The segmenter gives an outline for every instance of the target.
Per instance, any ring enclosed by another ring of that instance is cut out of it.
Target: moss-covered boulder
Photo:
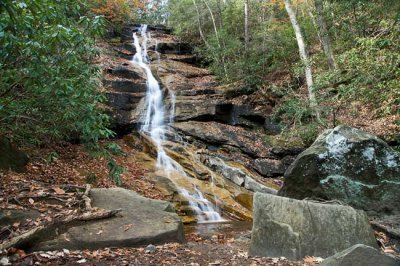
[[[366,210],[372,214],[400,213],[400,172],[400,155],[392,149],[381,139],[357,129],[345,126],[338,126],[332,130],[328,130],[319,136],[312,146],[299,155],[295,161],[285,173],[285,184],[279,192],[279,195],[300,199],[311,197],[316,197],[324,199],[337,199],[354,207]]]

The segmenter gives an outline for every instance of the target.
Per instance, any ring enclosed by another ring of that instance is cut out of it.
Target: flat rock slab
[[[378,266],[400,266],[400,261],[388,256],[373,248],[362,244],[357,244],[326,259],[319,265],[322,266]]]
[[[143,197],[132,191],[120,188],[113,188],[107,189],[101,188],[91,190],[90,195],[92,202],[92,206],[111,210],[122,209],[120,216],[86,223],[68,229],[56,239],[44,242],[35,247],[36,250],[53,250],[65,248],[72,249],[95,249],[109,247],[132,247],[153,244],[158,244],[170,242],[180,242],[184,241],[183,225],[179,217],[176,213],[172,205],[168,202],[150,199]]]
[[[340,251],[359,243],[365,244],[373,247],[377,247],[377,243],[365,212],[353,209],[352,207],[334,204],[325,204],[307,201],[301,201],[272,195],[268,194],[256,193],[254,197],[254,217],[250,253],[251,255],[271,257],[279,257],[283,256],[291,260],[299,260],[306,256],[313,256],[325,258],[331,256]]]

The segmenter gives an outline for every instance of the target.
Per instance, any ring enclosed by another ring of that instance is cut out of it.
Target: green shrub
[[[80,139],[88,143],[95,143],[98,139],[109,137],[113,133],[106,128],[109,118],[99,107],[101,103],[105,101],[105,96],[99,92],[101,70],[92,63],[99,53],[95,48],[95,40],[102,32],[104,28],[103,20],[99,17],[86,17],[86,5],[81,1],[35,0],[17,1],[1,1],[0,7],[0,134],[11,138],[20,143],[46,144],[65,139]]]

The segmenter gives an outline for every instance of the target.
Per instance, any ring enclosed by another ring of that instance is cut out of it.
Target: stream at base
[[[211,223],[213,222],[205,223],[193,224],[185,225],[184,230],[186,235],[193,233],[197,234],[206,239],[210,239],[214,236],[219,234],[223,234],[225,238],[232,238],[232,237],[236,238],[241,235],[245,235],[243,236],[248,237],[250,236],[248,235],[252,228],[252,223],[247,221],[227,221],[223,222]]]

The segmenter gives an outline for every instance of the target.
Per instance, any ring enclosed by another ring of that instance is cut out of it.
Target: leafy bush
[[[273,115],[274,119],[280,122],[287,127],[292,125],[294,126],[298,126],[312,122],[313,113],[307,102],[303,99],[298,98],[294,97],[286,97],[286,99],[282,100],[279,105],[275,107]]]
[[[336,88],[337,98],[343,102],[360,101],[366,104],[371,104],[376,107],[378,116],[383,116],[393,114],[400,113],[400,52],[400,43],[398,39],[398,34],[395,30],[391,33],[380,37],[372,37],[358,38],[355,47],[338,56],[338,70],[325,74],[319,75],[319,86],[327,88],[333,86]],[[327,96],[332,99],[332,94]]]
[[[87,10],[83,1],[31,0],[23,1],[1,1],[0,10],[0,135],[5,135],[21,143],[46,144],[63,139],[78,138],[88,143],[96,143],[99,138],[106,138],[113,134],[106,127],[109,119],[99,107],[106,97],[98,91],[100,72],[99,68],[92,64],[98,53],[95,48],[95,38],[101,34],[104,28],[103,20],[99,17],[89,17],[85,15]]]
[[[119,186],[122,184],[121,175],[122,174],[126,171],[126,169],[118,165],[116,161],[115,160],[110,158],[108,161],[107,165],[109,170],[109,178],[112,180]]]

